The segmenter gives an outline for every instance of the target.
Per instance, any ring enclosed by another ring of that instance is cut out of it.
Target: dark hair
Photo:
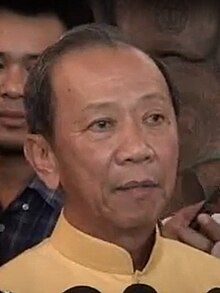
[[[53,135],[54,120],[55,112],[55,96],[51,84],[51,69],[58,59],[66,53],[72,50],[82,50],[97,46],[105,46],[114,48],[131,46],[118,30],[114,27],[104,24],[91,24],[79,26],[66,33],[56,44],[46,49],[39,59],[37,63],[31,71],[25,89],[25,97],[24,102],[26,110],[26,117],[30,133],[42,134],[47,138],[51,138]],[[175,89],[170,81],[166,70],[163,64],[155,59],[152,58],[164,76],[169,88],[176,115],[178,113]]]
[[[73,0],[75,1],[69,0],[0,0],[0,10],[8,10],[21,15],[28,16],[37,16],[40,14],[55,14],[65,26],[69,29],[74,26],[93,21],[93,14],[86,0]]]

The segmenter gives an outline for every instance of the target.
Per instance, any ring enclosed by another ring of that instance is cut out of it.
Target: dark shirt
[[[63,200],[61,192],[48,189],[36,176],[9,206],[7,209],[0,213],[0,266],[27,249],[37,244],[47,237],[51,235],[60,213],[63,204]]]

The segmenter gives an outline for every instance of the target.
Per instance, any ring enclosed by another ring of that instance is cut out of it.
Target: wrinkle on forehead
[[[87,95],[94,90],[97,93],[104,90],[109,93],[115,90],[123,89],[127,86],[130,94],[135,91],[136,94],[143,95],[142,89],[146,88],[147,83],[151,87],[152,91],[157,91],[159,86],[165,95],[169,95],[168,87],[162,74],[152,59],[137,49],[130,47],[115,48],[101,47],[97,47],[81,51],[77,50],[69,52],[62,56],[54,65],[52,71],[52,82],[54,82],[55,87],[61,85],[62,90],[72,95]],[[134,89],[130,85],[134,82]]]

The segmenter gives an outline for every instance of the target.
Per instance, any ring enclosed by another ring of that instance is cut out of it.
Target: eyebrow
[[[41,54],[34,54],[24,53],[22,57],[21,58],[21,59],[25,59],[27,60],[31,59],[32,60],[36,60],[39,56]],[[0,51],[0,57],[1,59],[5,59],[9,56],[12,55],[8,52],[4,52]]]
[[[167,100],[168,97],[160,93],[152,93],[154,94],[149,94],[141,96],[139,100],[139,102],[143,102],[151,100],[158,100],[163,101],[163,102]]]

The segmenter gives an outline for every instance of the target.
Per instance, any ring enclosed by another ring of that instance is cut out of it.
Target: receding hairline
[[[140,59],[142,59],[147,65],[147,63],[153,66],[160,74],[163,78],[165,80],[163,74],[153,58],[139,49],[135,47],[130,44],[118,41],[113,44],[106,44],[100,43],[88,44],[75,48],[69,48],[57,57],[55,59],[51,65],[50,66],[50,74],[52,77],[53,73],[53,72],[57,65],[61,64],[65,59],[71,56],[77,55],[79,56],[83,56],[83,54],[88,54],[99,50],[101,51],[106,50],[118,52],[129,51],[135,55]]]
[[[94,52],[97,50],[114,50],[117,52],[130,51],[130,53],[136,55],[136,57],[140,59],[144,62],[146,66],[148,65],[152,66],[152,68],[156,69],[157,73],[159,74],[163,81],[167,90],[167,93],[170,95],[169,87],[167,83],[166,79],[163,73],[156,63],[153,58],[139,49],[135,47],[130,44],[118,41],[113,44],[114,45],[96,43],[98,44],[87,45],[77,48],[68,49],[68,50],[54,60],[53,64],[51,64],[49,72],[49,77],[52,87],[53,94],[55,94],[53,80],[54,73],[57,68],[56,67],[58,66],[67,58],[74,55],[82,56],[82,58],[84,53],[89,54],[90,52]]]

